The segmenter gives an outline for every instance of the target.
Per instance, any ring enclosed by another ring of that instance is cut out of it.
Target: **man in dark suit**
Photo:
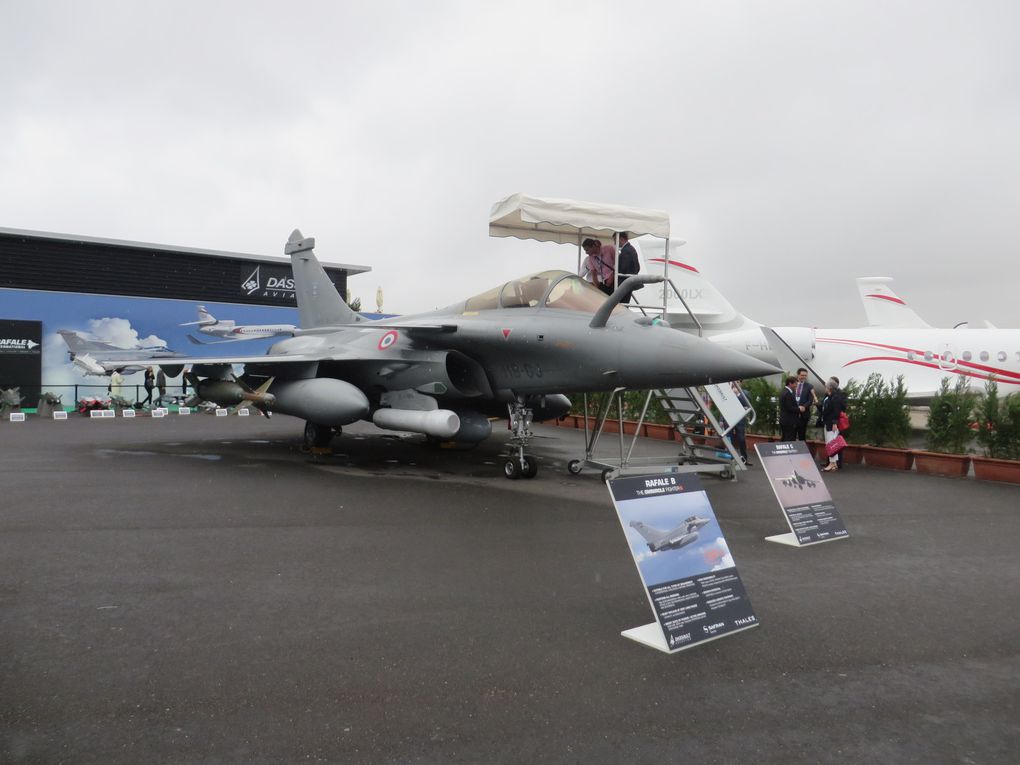
[[[779,422],[781,433],[781,440],[785,442],[796,440],[796,433],[800,419],[801,409],[797,402],[794,388],[798,379],[793,376],[787,376],[785,386],[780,395],[779,402]]]
[[[797,380],[794,387],[795,398],[801,413],[796,431],[796,440],[806,440],[806,431],[810,421],[813,409],[817,402],[813,387],[807,380],[808,374],[806,368],[799,368],[797,372]]]
[[[629,233],[625,231],[618,234],[620,249],[618,256],[618,282],[622,283],[628,276],[639,273],[640,268],[639,260],[636,249],[629,241]],[[632,295],[628,295],[622,302],[629,303]]]

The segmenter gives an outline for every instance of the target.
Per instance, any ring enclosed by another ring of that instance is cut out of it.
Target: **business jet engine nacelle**
[[[815,329],[810,327],[785,327],[783,328],[775,328],[775,332],[789,347],[798,356],[805,361],[809,362],[814,359],[816,347]]]
[[[746,354],[766,363],[782,366],[781,356],[772,348],[759,327],[755,326],[730,332],[715,333],[707,336],[710,341],[736,351]],[[809,363],[815,356],[815,329],[807,327],[783,327],[774,330],[797,356]]]

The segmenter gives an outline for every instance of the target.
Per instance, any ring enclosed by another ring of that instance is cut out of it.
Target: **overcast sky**
[[[387,311],[406,313],[448,304],[542,267],[574,268],[576,252],[568,246],[487,237],[490,205],[515,191],[668,210],[674,235],[687,241],[680,258],[696,264],[744,314],[773,325],[857,326],[865,323],[853,277],[890,275],[899,294],[936,326],[985,317],[1000,326],[1020,326],[1020,44],[1020,6],[1013,2],[513,2],[8,2],[0,39],[0,226],[277,255],[293,227],[315,238],[323,260],[369,265],[374,272],[351,278],[352,293],[373,309],[376,286],[383,286]]]

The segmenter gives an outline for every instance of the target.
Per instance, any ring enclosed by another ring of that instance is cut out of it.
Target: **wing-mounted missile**
[[[72,354],[72,364],[86,375],[93,376],[105,376],[108,374],[106,370],[88,354]]]

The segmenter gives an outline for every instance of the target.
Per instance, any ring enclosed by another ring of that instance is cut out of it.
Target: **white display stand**
[[[796,535],[789,531],[788,533],[770,536],[765,538],[765,541],[796,547],[808,546],[810,545],[801,545],[797,540]]]
[[[68,420],[68,413],[65,411],[54,411],[52,415],[53,420]]]
[[[178,412],[180,416],[190,415],[191,411],[190,407],[179,407],[179,408]]]
[[[663,634],[662,629],[657,621],[642,626],[629,629],[621,632],[621,635],[634,641],[665,653],[671,653]]]
[[[9,422],[26,422],[26,417],[25,413],[21,412],[17,412],[15,413],[10,413],[9,418]]]
[[[237,415],[242,417],[246,417],[250,416],[250,412],[248,408],[242,407],[237,411]]]
[[[152,418],[162,418],[166,416],[166,412],[160,409],[152,410],[151,415]]]
[[[90,418],[99,419],[116,418],[116,412],[112,410],[90,410]]]
[[[122,418],[133,418],[137,415],[133,409],[125,409],[121,411]]]
[[[226,417],[229,413],[227,409],[223,408],[217,408],[215,411],[215,417]]]

